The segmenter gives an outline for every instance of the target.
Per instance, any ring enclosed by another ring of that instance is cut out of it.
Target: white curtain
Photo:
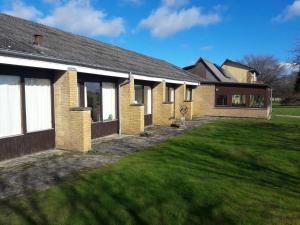
[[[170,97],[169,101],[171,102],[174,102],[175,98],[175,89],[171,87],[169,89],[169,99]]]
[[[145,108],[145,112],[146,116],[148,114],[152,114],[152,93],[151,93],[152,91],[150,86],[144,86],[144,97],[145,103],[144,101]]]
[[[21,113],[21,100],[20,81],[20,77],[16,76],[6,76],[0,75],[0,137],[22,134]]]
[[[114,83],[104,82],[102,84],[102,93],[103,111],[103,120],[112,120],[116,119],[116,88]]]
[[[51,99],[51,84],[50,80],[46,79],[25,78],[25,87],[26,117],[27,131],[30,132],[42,130],[51,129],[52,127],[52,122]]]

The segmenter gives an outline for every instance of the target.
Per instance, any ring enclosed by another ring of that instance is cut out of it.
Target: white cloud
[[[139,23],[139,27],[146,28],[150,29],[152,36],[160,38],[164,38],[173,34],[180,31],[188,29],[195,26],[204,26],[217,23],[221,20],[219,13],[217,11],[210,13],[204,14],[201,8],[197,7],[183,8],[174,8],[175,6],[177,7],[180,5],[185,4],[189,1],[181,0],[163,0],[161,6],[157,9],[151,13],[149,17],[144,19]]]
[[[136,6],[140,6],[143,2],[143,0],[119,0],[121,4],[121,5],[130,4]]]
[[[273,21],[278,22],[285,22],[295,17],[300,17],[300,0],[295,0],[292,4],[287,6],[283,11],[282,13],[277,16],[273,18]]]
[[[21,1],[13,1],[12,4],[11,9],[7,10],[4,10],[3,13],[4,13],[21,18],[30,20],[35,19],[41,16],[42,16],[42,12],[37,9],[33,6],[27,5]]]
[[[89,0],[72,0],[62,5],[55,8],[51,15],[48,15],[47,17],[37,20],[40,22],[47,25],[57,27],[64,30],[83,35],[92,36],[96,36],[100,35],[112,37],[116,37],[125,32],[124,23],[123,19],[119,17],[110,19],[107,19],[107,15],[102,11],[96,9],[91,6]]]
[[[200,47],[200,51],[209,51],[213,49],[213,46],[209,45],[204,46]]]
[[[189,0],[162,0],[162,5],[169,7],[179,7],[185,5],[191,1]]]

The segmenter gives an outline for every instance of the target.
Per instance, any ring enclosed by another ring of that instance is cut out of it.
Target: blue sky
[[[220,64],[227,58],[238,60],[247,54],[274,54],[281,62],[288,62],[292,57],[291,52],[296,41],[300,39],[300,0],[199,0],[76,0],[0,0],[0,11],[13,15],[42,23],[75,33],[83,35],[151,56],[166,60],[179,66],[186,66],[195,62],[200,56]]]

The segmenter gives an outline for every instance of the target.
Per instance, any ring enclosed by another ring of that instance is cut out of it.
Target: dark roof
[[[226,59],[222,65],[221,67],[224,65],[229,64],[234,65],[238,67],[243,68],[248,70],[253,71],[259,74],[259,72],[254,68],[247,65],[243,64],[239,62],[228,59]]]
[[[211,62],[206,59],[202,58],[198,58],[200,59],[193,65],[182,68],[185,70],[189,70],[193,68],[199,64],[199,63],[203,63],[206,68],[214,75],[219,82],[237,82],[229,73],[224,70],[219,66],[218,65]]]
[[[131,51],[108,44],[88,38],[66,32],[47,26],[0,13],[0,54],[15,54],[25,58],[35,58],[47,61],[56,61],[91,67],[123,72],[130,72],[147,76],[195,82],[199,81],[198,77],[176,66],[165,61],[150,57]],[[43,43],[41,47],[33,45],[34,35],[39,34],[43,35]]]

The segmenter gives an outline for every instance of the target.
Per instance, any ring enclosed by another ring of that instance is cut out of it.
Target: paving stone
[[[190,129],[200,126],[201,124],[209,122],[217,118],[205,118],[186,123],[188,124],[185,130],[176,128],[153,126],[146,129],[146,133],[152,134],[148,137],[121,135],[115,135],[95,140],[93,140],[93,150],[86,154],[81,154],[67,151],[57,150],[51,150],[38,153],[0,162],[0,199],[6,198],[10,196],[18,196],[32,190],[38,191],[45,190],[52,186],[61,182],[69,176],[74,173],[84,169],[89,169],[98,168],[120,159],[126,156],[142,150],[147,147],[164,141],[171,137],[179,135]]]

